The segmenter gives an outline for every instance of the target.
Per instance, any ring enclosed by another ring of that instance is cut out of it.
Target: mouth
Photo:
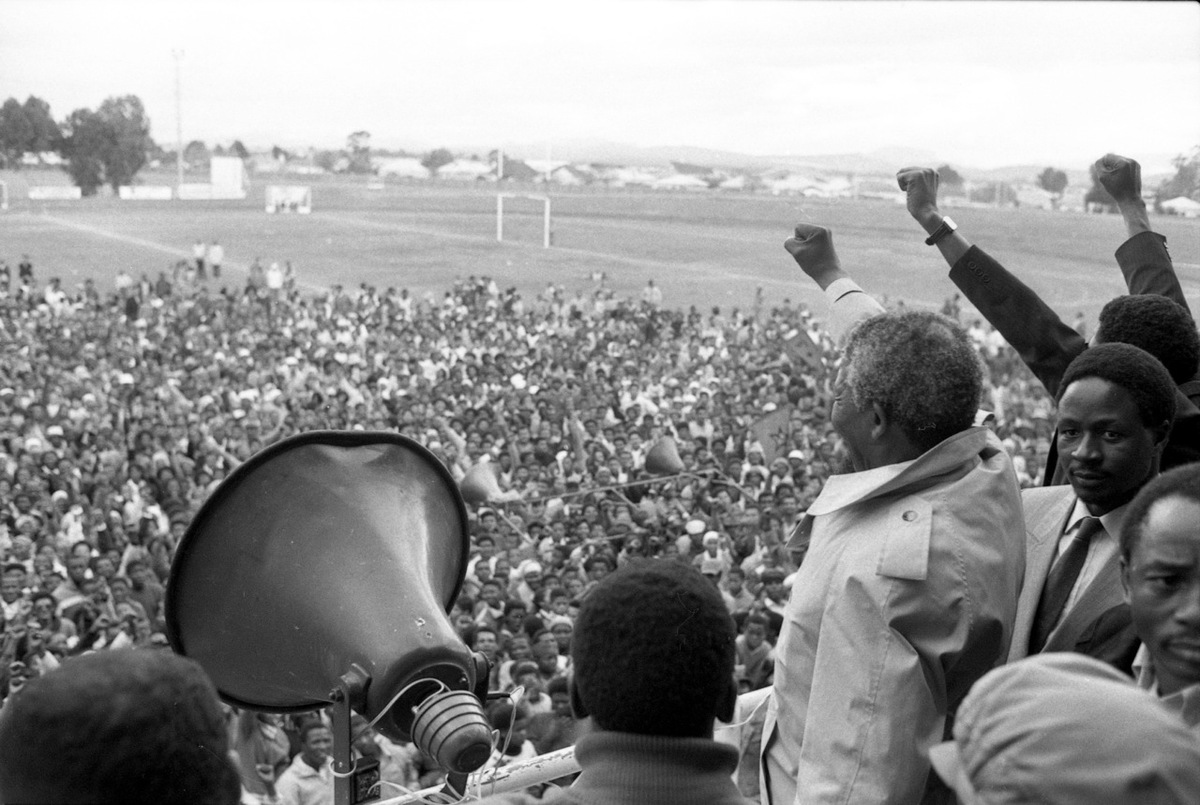
[[[1179,659],[1183,660],[1190,664],[1196,665],[1200,665],[1200,637],[1195,638],[1184,638],[1172,640],[1167,643],[1166,647],[1170,653]]]
[[[1107,482],[1109,476],[1105,473],[1096,471],[1075,470],[1070,473],[1070,478],[1072,483],[1085,487],[1094,487]]]

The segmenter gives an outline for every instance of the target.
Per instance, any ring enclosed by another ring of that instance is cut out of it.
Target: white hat
[[[686,533],[692,536],[698,535],[704,532],[706,528],[706,524],[704,520],[696,519],[691,519],[685,525]]]

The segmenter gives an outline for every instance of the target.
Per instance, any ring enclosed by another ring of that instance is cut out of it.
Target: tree
[[[448,150],[444,148],[439,148],[432,151],[422,159],[421,164],[433,173],[441,167],[454,161],[454,155]]]
[[[340,155],[339,151],[329,150],[322,150],[317,152],[314,158],[314,164],[319,167],[329,172],[333,172]]]
[[[1194,149],[1190,155],[1179,155],[1173,161],[1176,171],[1175,176],[1163,182],[1156,193],[1156,197],[1159,202],[1185,196],[1200,200],[1200,146]]]
[[[103,183],[105,175],[103,157],[112,147],[111,132],[96,112],[85,108],[74,110],[64,123],[63,155],[65,160],[64,167],[84,196],[92,196]]]
[[[950,188],[962,188],[964,184],[964,178],[954,169],[950,165],[946,164],[939,167],[936,172],[939,174],[940,184]]]
[[[1094,204],[1102,206],[1107,212],[1115,212],[1117,208],[1115,199],[1100,185],[1096,168],[1094,164],[1090,168],[1091,187],[1085,195],[1084,200],[1085,207],[1089,207]]]
[[[94,195],[100,184],[108,182],[115,190],[122,185],[129,184],[144,165],[155,145],[149,135],[150,124],[141,101],[136,95],[107,98],[96,111],[77,108],[64,123],[63,155],[66,160],[64,167],[85,195]]]
[[[37,97],[30,95],[22,106],[29,124],[32,129],[32,135],[25,150],[36,153],[56,152],[61,148],[62,134],[61,129],[52,116],[49,103]]]
[[[240,140],[235,140],[232,144],[229,149],[230,154],[241,159],[246,159],[250,156],[248,151],[244,145]]]
[[[1043,189],[1060,197],[1065,190],[1068,184],[1068,176],[1064,171],[1048,167],[1041,172],[1037,179],[1039,186]]]
[[[355,173],[371,173],[370,146],[370,133],[364,130],[360,130],[349,135],[346,146],[349,158],[349,171]]]
[[[21,103],[14,98],[9,97],[0,108],[0,157],[5,165],[14,169],[19,169],[21,158],[33,136],[33,128]]]
[[[211,162],[211,155],[208,148],[204,142],[199,140],[192,140],[184,147],[183,157],[186,164],[191,167],[205,167]]]

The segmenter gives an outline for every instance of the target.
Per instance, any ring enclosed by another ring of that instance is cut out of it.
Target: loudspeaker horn
[[[684,471],[684,464],[680,456],[675,440],[669,436],[663,436],[653,444],[647,453],[644,464],[647,472],[656,475],[670,475],[679,474]]]
[[[469,541],[465,507],[452,477],[438,459],[418,443],[395,433],[317,431],[298,435],[268,447],[237,468],[204,503],[178,545],[166,594],[167,636],[175,651],[200,662],[227,703],[257,711],[290,712],[313,710],[341,700],[370,719],[382,715],[376,726],[394,740],[420,739],[443,767],[463,773],[478,768],[491,753],[490,732],[479,701],[486,692],[487,663],[462,644],[447,615],[463,584]]]
[[[459,489],[464,500],[468,503],[474,505],[496,500],[503,494],[490,461],[482,461],[473,465],[467,472],[459,484]]]

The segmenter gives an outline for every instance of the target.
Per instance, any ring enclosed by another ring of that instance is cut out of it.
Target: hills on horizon
[[[890,177],[901,167],[908,165],[950,165],[966,178],[979,181],[1032,182],[1047,166],[1065,170],[1071,185],[1090,185],[1089,163],[1081,165],[1016,164],[992,168],[980,168],[941,158],[933,151],[903,146],[891,146],[863,153],[797,155],[793,154],[762,155],[685,145],[640,146],[628,143],[594,139],[574,139],[544,143],[505,143],[500,146],[508,157],[525,160],[551,159],[574,163],[598,163],[651,166],[678,162],[734,171],[765,171],[775,169],[791,169],[802,172],[853,174],[857,176]],[[496,148],[495,144],[447,146],[455,152],[485,155]],[[1155,154],[1138,157],[1144,165],[1167,165],[1174,156]],[[1142,180],[1148,184],[1172,174],[1159,171],[1146,174]],[[426,152],[437,146],[422,147],[407,147],[409,152]]]

